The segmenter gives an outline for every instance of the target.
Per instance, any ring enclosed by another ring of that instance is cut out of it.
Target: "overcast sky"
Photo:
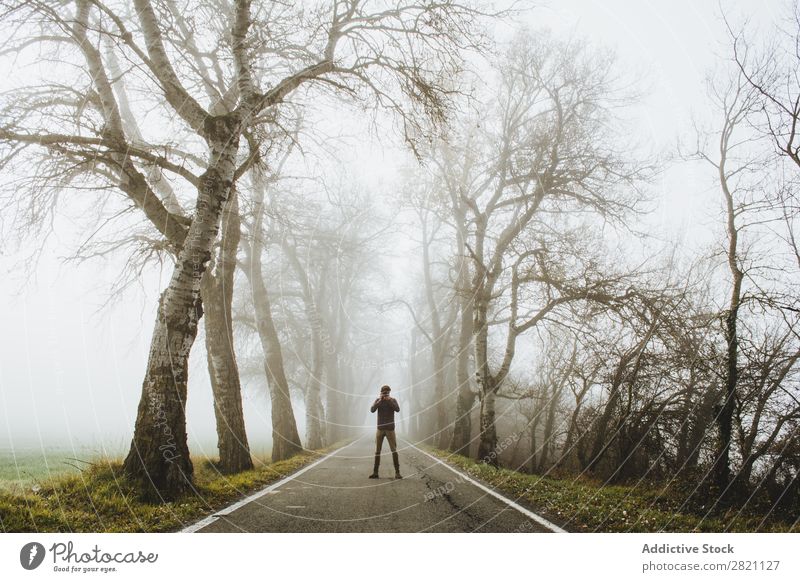
[[[0,257],[0,448],[51,445],[81,447],[118,454],[128,447],[141,387],[157,296],[170,273],[152,273],[113,307],[99,310],[120,265],[95,262],[78,268],[61,263],[59,245],[70,244],[69,227],[63,225],[37,267],[30,283],[23,286],[17,255]],[[617,51],[621,70],[643,78],[646,94],[635,112],[640,138],[654,152],[673,153],[678,139],[690,131],[690,119],[709,120],[703,80],[726,51],[726,35],[716,2],[676,1],[562,0],[532,11],[527,18],[531,26],[547,26],[562,34],[576,33]],[[681,163],[673,165],[653,188],[660,205],[651,220],[665,238],[695,244],[708,234],[718,208],[711,175],[694,164]],[[214,422],[202,343],[197,343],[193,352],[188,411],[189,432],[194,450],[214,455]],[[735,23],[747,17],[760,26],[779,18],[785,3],[779,0],[760,2],[724,2],[724,8]],[[255,450],[270,431],[263,396],[257,390],[245,390],[246,422]],[[393,147],[383,149],[366,133],[358,155],[369,156],[368,166],[378,175],[394,173]]]

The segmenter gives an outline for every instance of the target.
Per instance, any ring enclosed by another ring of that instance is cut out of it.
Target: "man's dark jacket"
[[[376,410],[378,411],[377,426],[378,430],[395,430],[394,417],[394,413],[400,410],[398,403],[394,398],[389,397],[388,399],[377,399],[370,409],[373,414]]]

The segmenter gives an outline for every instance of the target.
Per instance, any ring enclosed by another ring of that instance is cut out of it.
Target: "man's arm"
[[[392,398],[391,401],[391,403],[395,412],[399,412],[400,410],[399,405],[396,399]]]
[[[371,407],[370,410],[371,413],[374,413],[376,410],[380,402],[380,398],[377,398]]]

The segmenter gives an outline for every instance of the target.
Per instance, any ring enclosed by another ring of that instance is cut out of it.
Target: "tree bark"
[[[497,448],[497,437],[495,421],[495,406],[496,394],[493,389],[484,394],[481,400],[480,417],[480,441],[478,453],[478,458],[483,462],[495,466],[499,466]]]
[[[481,292],[476,296],[474,308],[474,327],[477,381],[480,391],[480,436],[478,452],[478,460],[496,466],[498,465],[496,450],[497,446],[497,436],[495,424],[495,409],[496,381],[490,370],[488,359],[488,325],[487,321],[488,299]]]
[[[453,431],[450,444],[450,450],[455,453],[468,456],[471,442],[471,414],[476,395],[471,387],[469,369],[469,354],[472,335],[472,304],[467,294],[465,290],[461,302],[461,309],[459,339],[456,372],[458,388],[456,410]]]
[[[730,307],[725,317],[726,321],[725,328],[726,350],[725,387],[722,405],[718,408],[717,421],[719,433],[719,440],[713,474],[715,484],[720,494],[728,488],[731,481],[730,458],[730,452],[732,441],[732,424],[738,375],[737,357],[738,353],[738,336],[737,331],[738,309],[738,291],[742,282],[734,283]]]
[[[317,311],[315,305],[308,306],[309,311],[308,315],[311,328],[311,366],[305,400],[306,416],[306,446],[310,449],[318,449],[324,447],[325,441],[322,427],[324,419],[324,410],[321,399],[322,379],[324,368],[324,361],[323,344],[321,336],[322,330],[321,316]]]
[[[247,274],[251,289],[259,337],[265,357],[264,364],[270,393],[273,447],[272,448],[272,460],[277,461],[289,458],[303,449],[297,428],[290,395],[288,381],[285,375],[280,339],[274,324],[271,311],[271,304],[261,269],[261,253],[254,251],[250,258]],[[253,243],[254,250],[260,247],[260,243]]]
[[[301,263],[295,248],[285,240],[284,247],[286,255],[293,267],[301,285],[304,308],[310,331],[311,357],[308,380],[305,395],[306,435],[306,446],[310,449],[318,449],[323,447],[325,440],[322,426],[324,419],[324,410],[321,399],[322,379],[324,368],[323,335],[327,336],[325,322],[319,310],[327,269],[327,265],[322,265],[316,297],[307,270]]]
[[[249,232],[249,239],[244,246],[246,252],[244,270],[250,286],[258,334],[264,355],[264,364],[271,402],[272,440],[272,461],[285,460],[303,450],[295,419],[288,382],[285,373],[280,339],[274,324],[268,290],[263,278],[262,261],[264,243],[263,220],[265,179],[257,168],[254,173],[255,186],[253,220]]]
[[[214,408],[218,441],[220,471],[224,473],[235,473],[253,468],[244,420],[240,379],[233,341],[232,316],[232,303],[236,257],[241,235],[236,192],[234,188],[223,213],[219,252],[214,269],[206,270],[201,289],[205,311],[205,335],[208,368],[214,400]]]
[[[342,290],[338,282],[333,285],[333,291],[328,298],[326,311],[331,330],[336,331],[332,341],[337,350],[333,353],[326,354],[326,371],[327,385],[325,401],[326,419],[328,442],[336,442],[344,438],[349,434],[353,425],[360,426],[362,421],[360,413],[356,422],[352,422],[352,415],[348,409],[348,395],[351,391],[346,388],[351,385],[352,377],[349,373],[352,365],[344,365],[348,362],[346,354],[350,353],[345,349],[348,343],[350,319],[347,310],[347,296]],[[340,357],[343,352],[346,357]]]
[[[537,431],[541,416],[539,412],[534,412],[534,416],[530,421],[529,429],[530,439],[530,450],[529,469],[531,474],[535,474],[539,469],[540,465],[537,460],[537,452],[539,448],[537,444]]]
[[[314,337],[312,341],[312,367],[306,395],[306,433],[307,449],[318,449],[323,447],[325,442],[322,427],[324,412],[321,397],[323,362],[322,348],[318,338]]]
[[[433,237],[432,233],[429,239],[428,230],[427,215],[421,215],[421,219],[423,239],[422,253],[425,293],[431,324],[430,344],[432,371],[434,387],[433,395],[435,416],[432,434],[434,443],[437,448],[444,449],[447,441],[446,436],[447,420],[445,396],[445,372],[446,340],[435,296],[431,271],[430,246]]]
[[[145,498],[174,499],[192,487],[193,466],[189,456],[185,417],[189,353],[196,337],[198,322],[203,313],[200,293],[201,281],[211,254],[212,245],[217,236],[224,203],[230,194],[240,133],[240,120],[233,116],[221,116],[208,120],[213,135],[209,168],[204,174],[198,192],[195,215],[184,244],[179,254],[168,286],[161,296],[130,450],[124,462],[124,472],[145,485]]]
[[[460,323],[456,369],[456,377],[458,386],[456,411],[450,445],[450,450],[458,454],[469,456],[472,430],[471,415],[476,396],[471,386],[469,370],[470,349],[473,332],[473,307],[470,284],[470,260],[467,253],[466,208],[459,195],[451,194],[451,201],[456,229],[456,243],[460,253],[459,275],[457,292],[460,296]]]
[[[730,137],[736,124],[728,116],[722,134],[720,146],[720,162],[718,166],[720,184],[725,203],[726,211],[728,238],[727,260],[730,273],[732,277],[728,309],[725,315],[725,339],[726,343],[725,374],[725,389],[722,403],[717,414],[717,422],[719,433],[719,440],[713,472],[714,482],[721,497],[730,488],[731,482],[730,453],[732,442],[732,426],[738,377],[738,313],[741,302],[742,286],[744,275],[739,266],[738,247],[738,228],[735,221],[736,216],[735,201],[728,185],[728,177],[726,171],[726,161]]]

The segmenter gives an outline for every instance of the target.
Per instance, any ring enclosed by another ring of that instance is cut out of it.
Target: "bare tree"
[[[472,385],[471,363],[473,328],[473,299],[471,285],[471,260],[467,247],[470,225],[468,218],[469,209],[464,192],[466,185],[480,176],[480,156],[473,147],[478,141],[472,128],[474,120],[470,117],[452,126],[448,137],[438,142],[428,158],[433,176],[427,179],[432,182],[429,194],[431,209],[436,212],[440,221],[449,227],[452,247],[452,270],[454,274],[450,282],[452,307],[457,309],[455,315],[458,328],[457,342],[455,346],[456,390],[456,404],[449,447],[452,452],[468,455],[472,437],[472,412],[478,395]]]
[[[214,400],[220,458],[219,469],[224,472],[233,473],[253,468],[244,422],[239,371],[234,346],[232,304],[237,256],[241,234],[237,192],[233,189],[223,211],[221,232],[217,252],[201,282],[201,291],[205,315],[205,336],[208,366]]]
[[[420,228],[421,283],[418,296],[411,301],[399,300],[392,302],[404,305],[409,312],[417,329],[429,346],[429,372],[425,377],[432,381],[432,389],[425,399],[428,403],[418,412],[426,417],[422,419],[427,430],[420,437],[431,441],[437,448],[445,449],[449,444],[447,407],[448,403],[447,378],[451,362],[450,356],[453,328],[458,312],[459,305],[452,291],[452,283],[448,280],[450,265],[439,257],[439,242],[444,225],[436,213],[437,184],[419,168],[406,176],[404,183],[404,203],[410,207],[414,215],[415,222]],[[414,383],[415,387],[420,388],[420,384]]]
[[[145,214],[174,249],[176,257],[172,278],[160,301],[131,449],[125,461],[125,472],[142,483],[156,499],[172,498],[191,488],[193,470],[186,441],[185,414],[188,357],[202,312],[201,285],[218,233],[224,208],[237,182],[256,155],[239,153],[241,136],[273,122],[275,108],[301,87],[312,82],[343,95],[366,99],[398,113],[408,140],[424,137],[426,123],[446,118],[451,80],[461,66],[459,49],[475,42],[475,9],[452,1],[434,4],[415,2],[392,9],[351,0],[320,4],[317,10],[306,13],[299,7],[269,4],[251,13],[251,2],[197,2],[196,9],[220,16],[208,26],[209,50],[227,55],[229,66],[221,69],[206,61],[199,67],[175,48],[186,48],[186,29],[167,25],[169,8],[146,0],[134,1],[135,16],[129,16],[124,8],[91,0],[77,0],[75,7],[37,2],[9,3],[4,20],[17,23],[8,39],[13,51],[33,46],[73,47],[86,63],[85,76],[95,85],[91,91],[76,91],[56,84],[56,94],[65,98],[48,100],[40,117],[28,116],[19,94],[5,110],[7,120],[0,138],[11,147],[12,158],[31,145],[41,146],[73,166],[71,174],[91,172],[99,164],[104,178],[124,192]],[[139,82],[160,99],[153,105],[185,147],[156,149],[132,143],[124,128],[112,85],[97,46],[112,47],[131,79],[143,72]],[[168,210],[137,165],[141,160],[179,176],[192,188],[193,215],[188,220]],[[78,132],[62,133],[53,121],[64,119],[53,111],[65,104],[79,113],[89,109]],[[225,81],[221,95],[207,80],[206,73]],[[260,34],[268,29],[276,34]]]
[[[479,122],[480,136],[472,145],[481,155],[460,184],[460,197],[469,209],[471,228],[464,247],[472,262],[472,280],[467,294],[472,303],[475,361],[481,404],[481,417],[479,458],[496,459],[495,397],[511,369],[517,338],[537,325],[552,309],[575,300],[614,300],[599,282],[575,287],[564,279],[559,289],[557,278],[545,272],[535,273],[537,264],[548,249],[537,245],[533,223],[539,214],[557,209],[595,212],[609,219],[618,219],[631,209],[634,201],[620,188],[635,182],[639,172],[621,159],[603,123],[608,113],[610,61],[588,56],[588,49],[575,43],[560,43],[543,34],[536,38],[529,34],[516,37],[499,68],[499,86],[494,109]],[[492,314],[503,310],[497,299],[502,296],[506,312],[501,318],[506,333],[504,355],[496,367],[491,363],[489,330],[493,325]],[[523,303],[523,291],[529,284],[555,285],[539,307],[528,309]]]
[[[250,285],[255,321],[264,356],[264,368],[270,393],[272,426],[272,459],[277,460],[288,458],[302,449],[291,400],[289,385],[286,375],[280,338],[274,322],[272,302],[262,269],[262,263],[266,240],[264,229],[265,197],[270,180],[265,176],[260,164],[256,163],[251,170],[253,186],[253,207],[252,216],[246,227],[247,235],[243,244],[245,251],[242,267]],[[279,163],[278,170],[283,166]]]
[[[741,75],[736,75],[728,87],[717,93],[723,116],[722,128],[719,134],[719,159],[712,162],[718,172],[720,186],[724,201],[728,242],[726,254],[731,281],[729,301],[725,313],[726,368],[724,378],[724,392],[722,404],[716,416],[719,432],[719,447],[715,462],[714,475],[715,483],[721,492],[726,491],[730,484],[730,451],[732,439],[732,424],[738,380],[738,365],[739,337],[738,332],[739,312],[742,302],[742,284],[745,276],[739,240],[741,225],[737,223],[737,217],[743,212],[735,196],[736,190],[731,181],[747,167],[728,167],[728,159],[738,142],[732,138],[736,127],[744,123],[754,104],[753,95]]]

